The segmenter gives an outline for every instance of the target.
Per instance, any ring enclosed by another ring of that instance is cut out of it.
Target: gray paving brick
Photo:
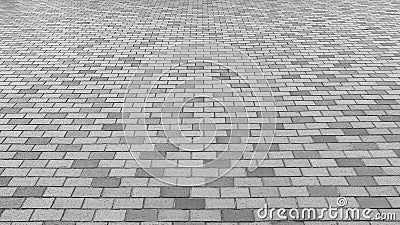
[[[391,207],[387,199],[383,197],[358,197],[357,200],[361,208],[389,208]]]
[[[239,221],[246,222],[251,222],[255,220],[254,215],[252,210],[245,209],[237,210],[228,209],[224,209],[223,211],[222,209],[222,221],[227,222],[235,222]]]
[[[91,185],[93,187],[105,187],[109,188],[114,187],[119,187],[121,182],[121,179],[119,178],[94,178]]]
[[[43,196],[44,193],[46,189],[45,187],[18,187],[14,194],[15,197],[38,197]]]
[[[204,209],[205,207],[205,199],[197,198],[176,198],[175,201],[175,208],[178,209]]]
[[[127,210],[125,220],[128,221],[147,222],[153,222],[157,221],[158,213],[158,211],[153,209],[142,209],[138,210]]]
[[[349,185],[354,186],[375,186],[376,184],[376,183],[373,177],[369,176],[363,176],[361,177],[348,177],[346,178],[349,184]]]
[[[252,177],[268,177],[275,176],[275,173],[273,169],[274,168],[270,168],[261,167],[257,168],[253,171],[247,171],[247,176]]]
[[[180,197],[184,198],[188,198],[190,195],[190,188],[186,187],[161,187],[161,197],[178,198]]]
[[[345,167],[360,167],[365,166],[365,165],[361,159],[336,159],[336,162],[338,166]]]
[[[339,195],[338,191],[336,187],[314,186],[310,186],[312,187],[308,187],[308,190],[310,194],[310,196],[314,196],[319,197],[324,196],[328,197],[333,196],[339,196]]]

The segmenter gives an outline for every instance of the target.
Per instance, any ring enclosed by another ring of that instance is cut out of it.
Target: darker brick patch
[[[166,151],[168,152],[173,151],[178,151],[178,149],[175,145],[171,144],[156,144],[154,145],[155,151],[157,151],[161,152]]]
[[[367,133],[366,129],[358,129],[352,128],[354,129],[342,129],[342,131],[343,131],[345,135],[358,136],[364,135],[368,135],[368,131]]]
[[[294,156],[295,158],[304,159],[321,158],[321,157],[318,151],[293,151]]]
[[[391,115],[387,116],[379,116],[380,120],[383,122],[399,122],[400,120],[400,116],[396,116]]]
[[[378,209],[387,208],[391,208],[390,204],[389,203],[385,197],[358,197],[357,200],[361,208],[380,208]]]
[[[400,138],[400,135],[384,135],[385,140],[388,142],[399,142]],[[395,150],[395,152],[398,152],[396,153],[400,158],[400,150]]]
[[[188,198],[190,195],[190,188],[188,187],[161,187],[161,197],[176,198]]]
[[[361,167],[365,166],[364,162],[360,159],[350,159],[344,158],[346,159],[336,159],[336,162],[339,167]]]
[[[35,137],[30,137],[32,138],[28,138],[26,142],[25,143],[25,144],[30,145],[44,145],[48,144],[51,140],[51,138]]]
[[[372,143],[353,143],[351,144],[355,150],[377,150],[379,149],[377,145],[378,144]]]
[[[383,168],[375,167],[358,167],[354,169],[358,176],[370,176],[385,175],[382,169]]]
[[[110,169],[106,168],[88,168],[90,169],[84,168],[81,174],[81,177],[107,177],[109,173]]]
[[[120,178],[115,178],[104,177],[100,178],[94,178],[91,185],[93,187],[111,188],[115,188],[120,186],[121,180]]]
[[[339,196],[339,195],[338,191],[336,187],[332,187],[316,186],[310,186],[312,187],[308,187],[309,192],[311,197],[319,197],[321,196],[326,197],[335,196]]]
[[[275,172],[274,172],[273,168],[259,167],[254,170],[255,171],[248,171],[250,170],[246,169],[246,176],[249,177],[271,177],[275,176]]]
[[[338,142],[337,138],[334,136],[312,136],[313,141],[316,143],[334,143]]]
[[[158,211],[153,209],[141,209],[139,210],[127,210],[125,220],[131,222],[153,222],[157,221],[157,217]]]
[[[12,177],[0,177],[0,187],[4,187],[8,186],[9,182],[11,181]]]
[[[373,178],[374,177],[368,176],[363,176],[361,177],[347,177],[347,180],[350,186],[376,186],[377,184]]]
[[[42,152],[17,152],[14,157],[13,159],[29,160],[32,159],[30,160],[38,159],[41,153]]]
[[[309,96],[311,95],[309,91],[290,91],[290,95],[293,96]]]
[[[159,168],[155,169],[149,169],[145,170],[142,168],[137,168],[135,176],[137,177],[141,177],[150,178],[156,176],[156,177],[164,175],[163,174],[163,169]]]
[[[234,179],[231,177],[221,177],[221,178],[214,180],[206,184],[206,186],[215,187],[233,187],[234,183]]]
[[[23,187],[18,187],[14,193],[13,197],[41,197],[44,193],[46,189],[45,187],[27,187],[21,186]]]
[[[311,123],[315,122],[314,118],[312,117],[292,117],[292,122],[295,123],[301,123],[299,124],[306,123]]]
[[[215,160],[204,160],[204,164],[207,165],[204,167],[211,168],[229,168],[231,166],[230,162],[231,164],[230,160],[226,160],[219,159]]]
[[[29,125],[31,123],[32,119],[12,119],[10,120],[9,120],[7,124],[12,125]]]
[[[254,221],[254,215],[252,210],[248,209],[242,209],[238,210],[230,209],[225,209],[223,210],[222,211],[222,221],[227,222],[235,222],[239,221],[246,222],[250,222]]]
[[[73,165],[72,163],[72,168],[94,168],[98,167],[99,163],[99,160],[74,160]]]
[[[175,208],[180,209],[204,209],[205,207],[205,199],[197,198],[176,198],[175,201]]]

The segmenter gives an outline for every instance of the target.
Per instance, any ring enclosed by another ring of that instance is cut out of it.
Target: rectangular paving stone
[[[307,188],[310,194],[310,196],[321,197],[326,197],[339,196],[339,193],[336,187],[322,186],[312,186]]]
[[[170,221],[174,222],[183,221],[189,221],[189,210],[161,210],[158,215],[158,221]],[[192,218],[191,221],[193,221]]]
[[[124,210],[104,210],[100,209],[102,210],[96,210],[94,218],[94,221],[123,221],[125,218],[126,211]]]
[[[46,187],[18,187],[14,193],[14,195],[12,196],[19,197],[38,197],[43,196],[44,193],[46,189]]]
[[[190,188],[188,187],[161,187],[161,197],[174,198],[188,198],[190,195]]]
[[[357,201],[362,208],[391,208],[391,207],[386,197],[359,197],[358,196]]]
[[[62,221],[72,221],[81,222],[92,221],[94,216],[95,210],[79,209],[67,209],[64,214],[62,218]]]
[[[248,177],[271,177],[275,176],[275,172],[273,168],[261,167],[259,167],[252,171],[247,170],[246,172]]]
[[[126,214],[125,221],[132,222],[156,222],[158,217],[158,211],[153,209],[140,209],[138,210],[127,210]]]
[[[223,209],[222,212],[222,221],[225,222],[235,222],[239,221],[246,222],[252,222],[255,220],[254,215],[252,210],[246,209],[235,210],[233,209]]]
[[[373,177],[369,176],[364,176],[360,177],[348,177],[346,178],[350,186],[376,186],[377,184]]]
[[[175,201],[175,208],[178,209],[204,209],[205,207],[205,199],[199,198],[176,198]]]
[[[121,182],[121,179],[119,178],[114,177],[110,178],[94,178],[91,185],[93,187],[101,187],[106,188],[119,187]]]
[[[361,159],[335,159],[338,166],[343,167],[361,167],[365,166],[365,165]]]

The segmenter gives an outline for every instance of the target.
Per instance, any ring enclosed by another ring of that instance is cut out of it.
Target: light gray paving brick
[[[54,198],[27,198],[24,202],[22,206],[22,208],[33,208],[31,209],[40,208],[50,208],[52,205],[54,201]]]
[[[123,221],[125,218],[126,211],[124,210],[109,210],[99,209],[101,210],[96,210],[94,217],[94,221]]]
[[[189,221],[189,210],[163,210],[159,212],[158,217],[158,221],[172,221],[176,222],[181,221]],[[190,221],[194,221],[193,219]]]
[[[221,221],[221,212],[218,210],[191,210],[190,213],[190,221],[203,221],[201,222],[208,221]]]
[[[94,216],[95,210],[77,209],[67,209],[64,214],[62,218],[62,221],[77,221],[81,222],[88,221],[92,221]]]
[[[29,220],[33,212],[33,209],[5,209],[2,213],[0,219],[0,221],[16,222],[17,221],[25,221],[25,222]]]
[[[64,212],[63,210],[53,209],[35,209],[30,220],[37,221],[60,221],[62,216]]]
[[[68,208],[81,208],[84,200],[83,198],[56,198],[53,205],[52,204],[52,208],[61,208],[59,209]]]

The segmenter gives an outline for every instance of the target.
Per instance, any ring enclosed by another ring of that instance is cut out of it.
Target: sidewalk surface
[[[41,224],[45,225],[94,224],[244,224],[339,225],[400,224],[400,2],[393,0],[288,0],[172,0],[168,1],[154,0],[95,0],[0,0],[0,224]],[[339,221],[325,216],[322,221],[299,220],[285,221],[276,218],[267,221],[258,217],[257,210],[265,206],[290,209],[336,207],[338,197],[345,201],[345,207],[372,209],[373,213],[395,213],[398,221]]]

